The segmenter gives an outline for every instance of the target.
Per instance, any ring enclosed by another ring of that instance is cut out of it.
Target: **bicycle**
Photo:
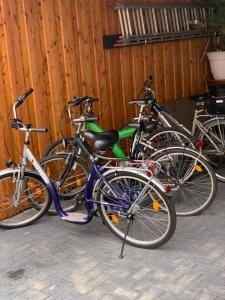
[[[208,94],[200,95],[202,96],[196,98],[196,106],[193,119],[192,130],[190,131],[182,124],[179,123],[170,113],[157,103],[151,88],[152,78],[145,81],[144,90],[145,97],[151,102],[153,115],[156,114],[162,126],[167,128],[154,133],[147,138],[150,140],[156,148],[157,143],[160,147],[165,138],[164,135],[171,136],[176,139],[178,146],[180,143],[181,138],[184,134],[189,139],[191,148],[201,149],[204,158],[210,162],[214,168],[217,178],[221,181],[225,182],[225,101],[224,97],[213,97]],[[173,130],[174,126],[175,127],[180,128],[180,133]],[[167,127],[173,127],[170,129]]]
[[[156,248],[167,242],[171,238],[174,233],[176,225],[176,216],[174,208],[163,192],[165,187],[157,181],[158,187],[154,184],[155,179],[150,167],[140,169],[129,167],[124,168],[120,167],[106,170],[98,162],[98,156],[91,152],[85,142],[81,139],[79,130],[76,135],[75,141],[86,154],[92,164],[87,183],[83,194],[84,196],[82,200],[86,213],[78,212],[67,213],[63,211],[56,188],[34,156],[29,148],[29,136],[31,132],[46,132],[46,128],[32,128],[30,124],[23,124],[21,120],[17,117],[16,109],[25,101],[26,97],[32,93],[33,89],[29,89],[28,91],[18,98],[13,106],[14,118],[12,122],[12,128],[25,132],[24,150],[20,163],[17,165],[11,161],[7,163],[14,166],[10,169],[2,170],[0,174],[0,185],[1,189],[5,178],[10,178],[10,184],[15,185],[11,197],[7,199],[7,203],[12,211],[11,216],[6,216],[4,206],[0,206],[0,227],[5,228],[14,228],[28,225],[38,220],[47,210],[51,204],[50,199],[52,199],[57,213],[62,219],[71,223],[80,224],[87,224],[97,215],[96,205],[104,224],[108,226],[113,233],[123,241],[120,258],[124,249],[125,242],[137,247],[148,248]],[[118,140],[118,134],[115,130],[110,130],[91,137],[85,136],[92,141],[96,151],[103,151],[114,145]],[[46,199],[44,208],[42,208],[42,197],[36,204],[33,199],[34,194],[29,193],[30,178],[42,183],[48,195]],[[31,218],[26,218],[28,208],[23,204],[26,200],[30,208],[36,212],[35,217]],[[30,162],[36,171],[31,171],[26,168],[27,159]],[[18,215],[25,218],[24,222],[18,221]],[[79,165],[79,158],[74,155],[73,159]],[[20,198],[21,194],[25,195],[21,203]],[[21,210],[15,212],[14,207]],[[85,119],[85,122],[91,120]]]
[[[178,215],[195,215],[200,213],[206,209],[214,200],[216,195],[217,185],[215,175],[211,167],[198,152],[184,148],[167,148],[160,151],[151,146],[151,142],[147,141],[145,143],[142,134],[142,129],[141,116],[140,119],[127,125],[127,129],[135,130],[135,134],[131,145],[130,158],[143,160],[150,159],[159,161],[162,166],[162,172],[158,174],[159,180],[163,180],[165,184],[171,188],[170,196],[175,206]],[[61,178],[58,183],[62,188],[67,177],[71,177],[70,172],[64,178],[61,174],[65,175],[64,170],[68,168],[72,168],[73,164],[71,157],[73,157],[73,149],[77,147],[76,143],[70,137],[69,149],[65,148],[60,157],[54,156],[45,158],[42,162],[43,167],[47,168],[50,163],[57,162],[58,157],[60,160],[60,167],[56,177]],[[74,195],[70,194],[65,196],[71,197],[70,201],[61,199],[66,210],[74,210],[79,204],[79,196],[74,191]],[[99,128],[92,118],[92,122],[87,122],[84,116],[81,116],[80,119],[71,120],[72,124],[82,124],[83,128]],[[148,105],[148,99],[134,100],[131,103],[139,104],[143,110],[144,105]],[[78,98],[72,99],[73,105],[78,105],[82,102],[82,98]],[[57,141],[54,145],[64,145],[58,141]],[[198,185],[201,183],[204,189],[199,189]],[[193,191],[190,196],[190,186],[192,185]],[[73,192],[73,183],[71,183],[71,189]],[[180,203],[179,198],[182,199],[182,206]],[[70,163],[70,167],[66,166]],[[54,213],[52,209],[50,213]],[[84,101],[87,101],[86,97]],[[74,152],[78,153],[82,152]]]

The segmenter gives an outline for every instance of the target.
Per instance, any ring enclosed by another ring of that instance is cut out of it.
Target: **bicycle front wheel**
[[[70,212],[75,210],[79,206],[82,196],[87,181],[88,175],[89,170],[86,164],[81,158],[73,157],[69,154],[61,154],[48,157],[44,158],[40,163],[47,175],[55,185],[59,196],[60,202],[62,209],[66,212]],[[56,215],[53,203],[48,212],[50,214]]]
[[[6,173],[0,176],[0,228],[17,228],[29,225],[35,222],[39,219],[46,213],[49,208],[51,204],[51,198],[46,185],[38,174],[29,171],[25,171],[24,177],[19,180],[18,181],[20,170],[16,170],[8,171],[7,169]]]
[[[187,216],[200,214],[210,206],[215,199],[217,190],[217,182],[214,170],[201,156],[198,152],[190,149],[181,148],[173,149],[167,149],[160,151],[151,157],[160,163],[161,167],[161,171],[158,175],[159,179],[171,186],[171,198],[176,210],[177,215]]]
[[[167,242],[172,236],[175,230],[176,224],[176,214],[172,203],[160,192],[158,188],[147,182],[146,178],[131,172],[116,171],[105,176],[107,184],[102,181],[97,189],[96,200],[100,201],[98,208],[103,221],[116,236],[123,240],[127,231],[128,223],[128,213],[132,216],[130,220],[130,229],[126,238],[127,243],[137,247],[146,248],[156,248]],[[113,193],[110,191],[109,186],[113,189]],[[123,200],[119,199],[117,198],[123,198]]]

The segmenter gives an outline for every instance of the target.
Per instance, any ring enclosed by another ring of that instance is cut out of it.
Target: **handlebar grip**
[[[97,117],[85,117],[85,120],[83,121],[88,122],[98,121],[100,119]]]
[[[44,133],[48,132],[48,128],[30,128],[30,131],[33,132],[37,132]]]
[[[30,89],[26,91],[23,95],[18,97],[15,104],[15,108],[17,108],[25,101],[26,97],[27,97],[33,92],[33,88],[30,88]]]
[[[26,96],[27,97],[34,91],[33,88],[31,88],[25,92],[21,97],[25,100]]]

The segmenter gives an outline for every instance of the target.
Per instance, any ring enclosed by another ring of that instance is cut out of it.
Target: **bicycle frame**
[[[56,209],[58,213],[61,217],[66,215],[62,209],[60,203],[57,191],[54,185],[51,181],[38,161],[33,154],[29,147],[29,136],[31,131],[32,133],[32,129],[27,129],[21,128],[17,130],[24,131],[26,131],[22,157],[17,170],[19,173],[19,175],[17,179],[17,184],[14,199],[16,198],[18,202],[20,188],[21,188],[22,183],[21,176],[23,180],[23,175],[25,171],[26,163],[26,161],[29,161],[40,176],[46,185],[49,192],[54,203]]]
[[[80,224],[86,224],[90,222],[95,214],[96,211],[95,206],[97,204],[108,204],[107,202],[102,202],[97,199],[94,199],[93,194],[93,190],[94,182],[97,176],[99,178],[97,181],[95,187],[99,182],[99,181],[103,182],[112,194],[114,199],[119,202],[117,204],[113,203],[110,204],[112,206],[121,208],[121,216],[123,213],[125,217],[128,212],[132,208],[142,195],[147,189],[150,181],[153,181],[155,185],[159,187],[165,193],[165,188],[163,184],[156,178],[152,175],[149,177],[143,174],[141,175],[147,179],[146,187],[142,191],[137,198],[133,204],[129,199],[117,195],[117,194],[105,178],[104,174],[108,175],[112,170],[101,172],[102,166],[99,166],[95,159],[89,151],[82,139],[77,135],[75,138],[75,142],[88,156],[92,164],[91,170],[90,170],[87,183],[85,187],[84,194],[85,199],[86,207],[88,213],[82,221],[72,221],[67,219],[67,214],[63,216],[61,214],[61,209],[58,205],[58,199],[53,199],[53,200],[57,214],[61,216],[65,220],[73,223]],[[137,171],[133,171],[137,174],[141,174]],[[120,167],[116,169],[121,169]]]
[[[26,165],[26,161],[29,161],[45,183],[53,201],[54,206],[58,215],[63,219],[69,222],[77,224],[85,224],[89,223],[92,219],[94,215],[95,211],[94,205],[101,202],[94,199],[92,195],[93,187],[94,180],[98,177],[103,181],[118,202],[118,205],[113,204],[113,205],[121,208],[125,212],[128,207],[124,204],[129,202],[127,198],[117,196],[112,187],[108,183],[104,176],[100,170],[100,168],[96,162],[93,162],[93,164],[88,177],[88,181],[85,188],[85,197],[87,205],[87,213],[88,211],[87,219],[83,222],[75,221],[71,221],[66,219],[68,215],[63,210],[61,206],[56,188],[47,175],[44,170],[35,157],[29,147],[29,135],[32,129],[27,129],[26,132],[23,153],[20,163],[18,167],[18,171],[19,175],[17,179],[17,185],[14,198],[18,199],[19,195],[20,188],[22,184],[22,179],[25,169]],[[77,143],[83,143],[79,137],[77,137],[76,140]],[[24,129],[20,129],[18,130],[24,131]]]

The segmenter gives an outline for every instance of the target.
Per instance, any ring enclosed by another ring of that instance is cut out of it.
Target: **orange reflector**
[[[199,165],[195,165],[195,170],[198,172],[202,172],[203,171],[201,166]]]
[[[30,188],[34,188],[36,186],[34,182],[27,182],[28,187]]]
[[[155,212],[158,212],[159,210],[159,204],[155,199],[153,202],[153,208]]]
[[[48,177],[50,177],[51,173],[50,167],[48,165],[46,168],[46,173]]]
[[[111,215],[111,218],[112,222],[116,224],[117,226],[120,222],[120,220],[118,216],[116,215]]]
[[[76,179],[75,182],[76,186],[80,187],[82,184],[82,183],[81,179]]]

